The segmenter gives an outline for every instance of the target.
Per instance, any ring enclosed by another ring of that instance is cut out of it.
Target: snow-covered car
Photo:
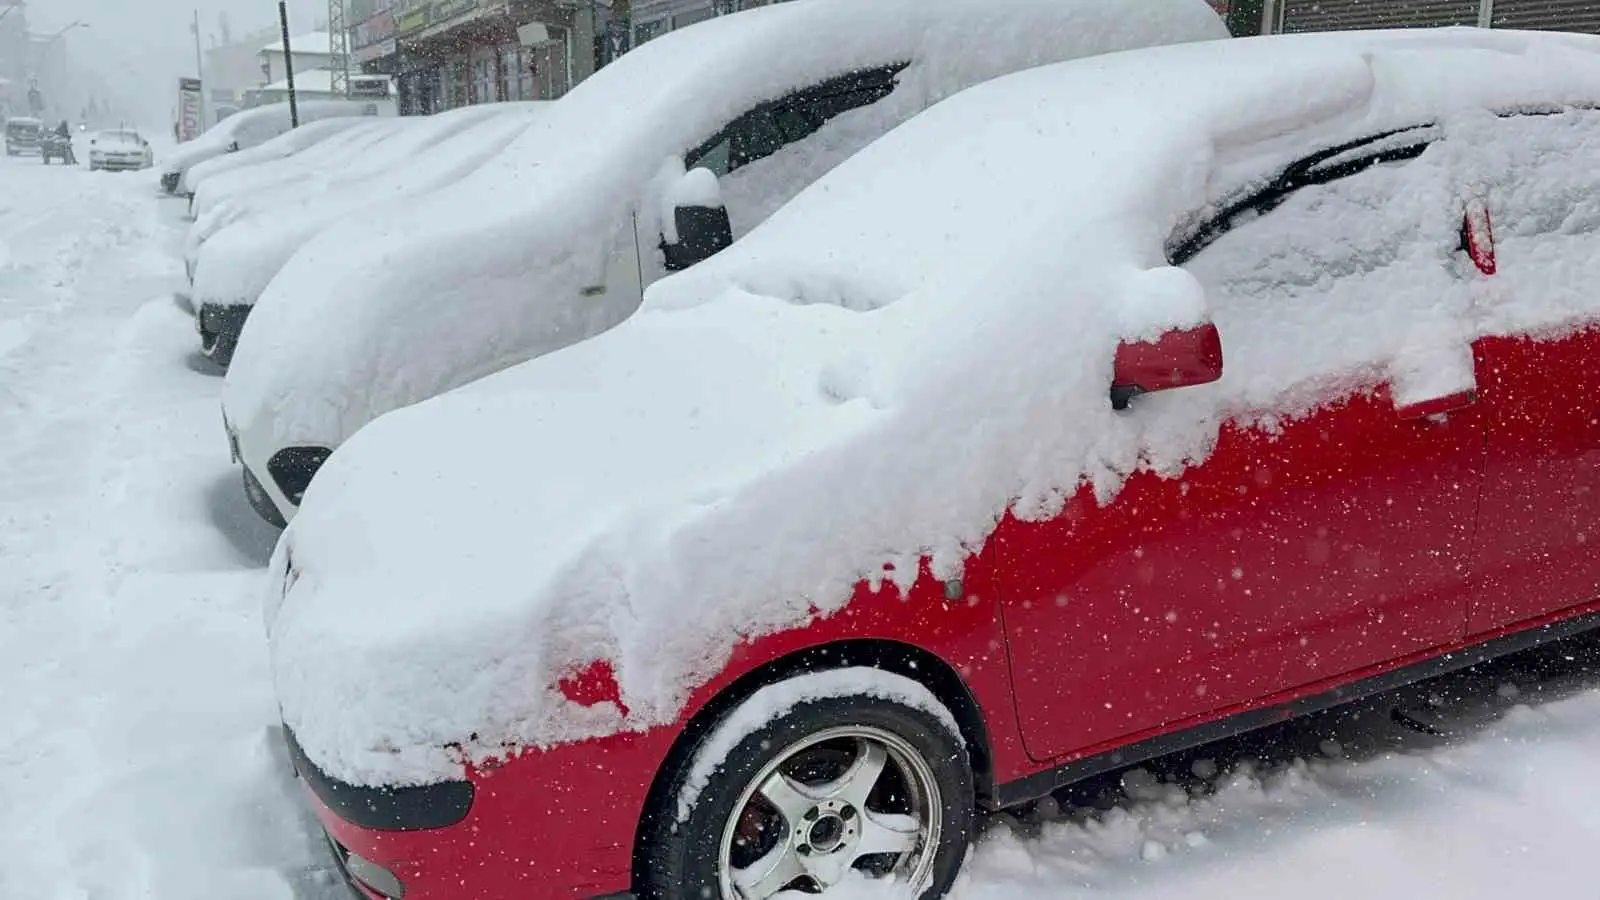
[[[193,167],[215,157],[252,148],[290,131],[292,123],[288,104],[272,104],[241,112],[229,117],[199,137],[181,146],[164,158],[161,179],[163,189],[169,194],[189,193],[181,188],[185,174]],[[329,118],[352,117],[376,115],[377,107],[369,103],[345,100],[319,100],[299,104],[299,121],[303,124]]]
[[[1600,38],[1549,33],[1449,29],[1272,37],[1149,49],[1041,68],[978,86],[926,112],[835,169],[718,258],[653,286],[640,313],[603,335],[374,421],[330,458],[274,553],[267,615],[276,692],[307,797],[366,896],[413,900],[641,896],[756,900],[892,874],[907,897],[938,897],[958,873],[978,808],[1017,805],[1076,780],[1600,625],[1600,556],[1586,537],[1600,520],[1600,428],[1592,402],[1600,383]]]
[[[43,123],[38,119],[30,117],[12,117],[6,120],[5,134],[6,150],[7,156],[17,156],[29,153],[37,154],[44,131]]]
[[[370,153],[345,160],[345,176],[336,181],[309,179],[277,191],[269,214],[240,219],[203,239],[196,252],[192,290],[202,354],[226,369],[254,303],[268,283],[300,246],[339,222],[370,218],[380,221],[401,213],[413,199],[459,181],[501,150],[534,123],[537,110],[547,104],[534,102],[470,107],[407,123],[406,132],[392,135]]]
[[[370,123],[371,117],[341,117],[310,122],[249,149],[215,157],[193,166],[183,178],[182,187],[186,193],[197,193],[207,180],[238,169],[259,165],[299,153],[351,128]]]
[[[925,107],[974,83],[1034,65],[1138,46],[1226,37],[1226,28],[1201,0],[1025,0],[999,5],[987,0],[807,0],[721,17],[651,40],[579,85],[502,154],[460,182],[378,222],[351,223],[302,248],[260,296],[224,387],[226,416],[254,507],[271,522],[286,520],[326,454],[373,417],[611,328],[638,308],[643,286],[716,253],[845,158]]]
[[[154,166],[154,156],[152,146],[136,129],[114,129],[97,132],[90,140],[89,157],[90,171],[107,170],[142,170]]]

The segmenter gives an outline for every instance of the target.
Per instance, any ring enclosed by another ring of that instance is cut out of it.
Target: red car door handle
[[[1466,408],[1477,402],[1476,391],[1463,391],[1404,405],[1396,405],[1397,416],[1403,420],[1414,420],[1444,414]]]

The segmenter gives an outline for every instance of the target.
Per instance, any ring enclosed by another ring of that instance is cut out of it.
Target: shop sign
[[[357,25],[353,31],[352,49],[358,49],[368,47],[393,37],[395,30],[395,18],[392,12],[385,11]]]
[[[431,26],[448,23],[452,20],[484,8],[503,7],[501,0],[435,0],[431,3],[424,3],[396,16],[394,24],[394,33],[402,37],[411,35]]]
[[[395,16],[394,27],[396,35],[406,35],[427,27],[431,22],[431,5],[423,4]]]
[[[203,130],[201,119],[202,82],[198,79],[179,78],[179,126],[178,139],[180,143],[198,138]]]
[[[363,64],[394,55],[397,51],[397,40],[390,38],[352,52],[352,61],[357,64]]]

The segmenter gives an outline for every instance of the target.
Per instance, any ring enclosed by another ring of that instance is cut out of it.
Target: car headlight
[[[294,447],[281,450],[274,454],[267,464],[268,473],[285,497],[295,506],[299,505],[304,494],[316,473],[331,455],[332,449],[321,447]]]

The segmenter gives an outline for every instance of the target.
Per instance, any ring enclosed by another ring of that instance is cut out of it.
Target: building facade
[[[326,30],[291,36],[290,43],[293,66],[296,73],[331,69],[330,36]],[[282,41],[280,37],[260,49],[257,54],[259,85],[266,85],[287,79],[287,59]]]
[[[347,0],[352,65],[364,73],[396,76],[402,114],[430,114],[472,103],[557,99],[596,70],[646,40],[705,19],[782,0],[601,0]]]
[[[1229,22],[1236,34],[1287,33],[1330,30],[1411,27],[1466,26],[1600,33],[1600,4],[1589,0],[1232,0]]]

